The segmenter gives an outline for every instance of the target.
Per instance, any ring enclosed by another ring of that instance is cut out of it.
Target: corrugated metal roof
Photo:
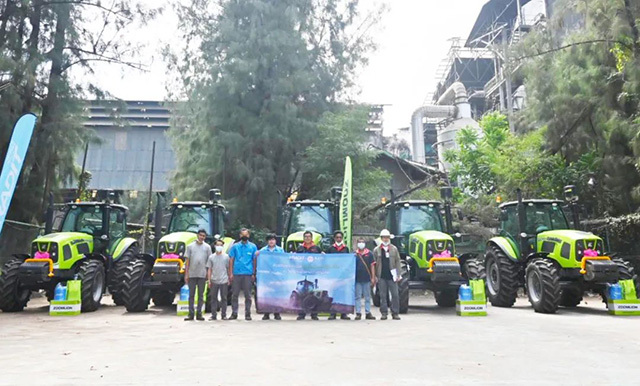
[[[88,148],[86,168],[92,175],[89,189],[140,190],[148,190],[151,166],[152,144],[156,140],[156,150],[154,170],[154,191],[168,191],[170,177],[175,168],[175,156],[166,134],[171,116],[171,108],[162,102],[150,101],[91,101],[85,109],[87,116],[85,127],[93,129],[101,143],[90,143]],[[84,153],[80,152],[76,158],[76,163],[81,166]],[[77,182],[66,183],[65,188],[76,188]]]

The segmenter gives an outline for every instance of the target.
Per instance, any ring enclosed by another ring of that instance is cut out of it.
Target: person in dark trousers
[[[349,249],[343,240],[344,238],[343,232],[338,230],[333,233],[334,244],[329,247],[326,252],[327,254],[340,253],[349,253]],[[339,319],[346,320],[350,320],[346,313],[342,313]],[[336,320],[336,313],[331,313],[328,320]]]
[[[208,270],[207,275],[207,280],[209,283],[209,289],[211,296],[211,316],[210,320],[216,320],[216,316],[218,307],[218,295],[220,295],[220,312],[222,320],[226,320],[227,302],[227,296],[229,281],[229,256],[224,251],[224,241],[218,238],[214,243],[215,252],[209,256],[206,266]]]
[[[194,312],[197,320],[201,321],[205,320],[201,312],[204,299],[204,292],[207,274],[206,265],[208,258],[212,253],[210,245],[204,242],[207,235],[205,229],[200,229],[197,234],[197,239],[187,246],[185,254],[186,265],[185,270],[185,282],[189,288],[189,315],[184,319],[190,321],[194,320]],[[197,292],[198,297],[197,312],[194,308],[194,298]]]
[[[371,293],[370,288],[375,284],[375,263],[372,252],[367,249],[364,238],[358,238],[355,250],[356,260],[355,308],[356,312],[355,320],[361,320],[361,308],[362,298],[364,295],[365,303],[366,320],[373,320],[377,319],[371,314]]]
[[[305,231],[303,235],[303,243],[297,248],[296,253],[322,253],[321,249],[316,245],[314,244],[313,239],[313,234],[309,231]],[[306,316],[306,312],[300,312],[298,315],[297,320],[304,320]],[[317,314],[318,313],[311,313],[311,320],[319,320]]]
[[[251,295],[252,285],[255,280],[256,262],[255,257],[257,250],[256,245],[249,241],[250,233],[249,229],[243,228],[240,232],[240,241],[235,243],[231,248],[229,253],[230,259],[230,281],[232,285],[232,313],[230,319],[235,320],[238,316],[238,301],[240,292],[244,293],[245,307],[245,320],[251,320]]]
[[[284,253],[284,250],[276,244],[276,234],[268,234],[266,238],[267,245],[261,249],[256,253],[256,257],[262,256],[264,257],[270,254],[279,253]],[[263,316],[262,320],[270,320],[270,314],[266,312]],[[274,313],[274,320],[281,320],[281,316],[280,313]]]
[[[401,258],[398,250],[390,241],[392,236],[387,229],[383,229],[380,234],[382,243],[374,249],[373,253],[376,266],[376,278],[380,299],[381,320],[387,320],[388,306],[387,296],[390,292],[392,303],[391,307],[392,317],[395,320],[400,320],[399,313],[399,293],[397,284],[401,279]]]

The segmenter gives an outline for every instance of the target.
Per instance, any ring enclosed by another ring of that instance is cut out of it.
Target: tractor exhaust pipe
[[[521,251],[521,255],[526,256],[528,247],[528,236],[526,233],[526,208],[523,202],[522,190],[518,188],[516,191],[517,197],[517,211],[519,231],[520,232],[518,236],[520,240]]]
[[[44,234],[48,234],[52,233],[53,228],[54,206],[54,201],[53,194],[54,193],[50,192],[48,198],[48,204],[45,216],[45,223]]]
[[[452,188],[449,186],[443,187],[440,191],[441,197],[444,203],[445,218],[446,228],[446,232],[451,235],[453,232],[452,215],[451,211],[452,193]]]
[[[572,214],[572,218],[574,229],[580,230],[581,226],[580,225],[579,206],[578,204],[579,198],[575,190],[576,190],[575,185],[569,185],[564,187],[565,202],[568,202]]]

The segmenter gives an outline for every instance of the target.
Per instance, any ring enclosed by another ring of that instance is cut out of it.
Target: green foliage
[[[378,18],[366,18],[362,29],[357,1],[323,0],[285,0],[281,1],[255,0],[219,0],[215,14],[210,13],[209,1],[201,1],[179,8],[184,36],[189,46],[181,56],[169,55],[174,70],[180,73],[184,94],[188,100],[181,108],[170,132],[178,158],[178,169],[172,183],[177,193],[190,199],[204,198],[208,189],[214,186],[220,187],[234,214],[240,223],[264,226],[275,226],[276,208],[279,197],[286,197],[293,191],[304,168],[302,164],[307,149],[319,135],[319,122],[324,113],[335,108],[339,99],[353,83],[354,70],[366,61],[366,55],[373,46],[365,31]]]
[[[319,123],[318,136],[306,150],[303,156],[302,167],[303,176],[301,193],[304,197],[320,199],[327,199],[331,187],[343,185],[345,156],[350,156],[352,160],[353,180],[353,193],[354,213],[378,200],[385,195],[391,176],[382,170],[371,166],[377,152],[365,148],[366,134],[364,130],[367,124],[368,113],[369,109],[365,106],[345,106],[335,113],[330,112],[325,113]]]
[[[576,163],[581,168],[594,172],[594,179],[599,182],[594,192],[588,192],[597,202],[592,205],[596,214],[608,213],[619,214],[638,209],[640,178],[638,163],[640,156],[640,126],[637,118],[640,111],[640,55],[637,20],[640,16],[639,3],[622,0],[598,0],[588,1],[562,0],[554,8],[554,16],[545,28],[529,34],[520,47],[521,53],[531,57],[523,63],[528,100],[524,130],[546,125],[545,142],[548,153],[569,168]],[[574,178],[585,178],[574,173]]]

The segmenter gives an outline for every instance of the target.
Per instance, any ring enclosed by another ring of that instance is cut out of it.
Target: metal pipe
[[[151,212],[151,208],[153,185],[154,168],[155,154],[156,143],[157,142],[153,141],[152,148],[151,169],[148,196],[148,202],[147,209],[145,213],[149,214]],[[145,252],[147,234],[149,225],[149,219],[147,214],[145,221],[142,242],[142,251]]]

